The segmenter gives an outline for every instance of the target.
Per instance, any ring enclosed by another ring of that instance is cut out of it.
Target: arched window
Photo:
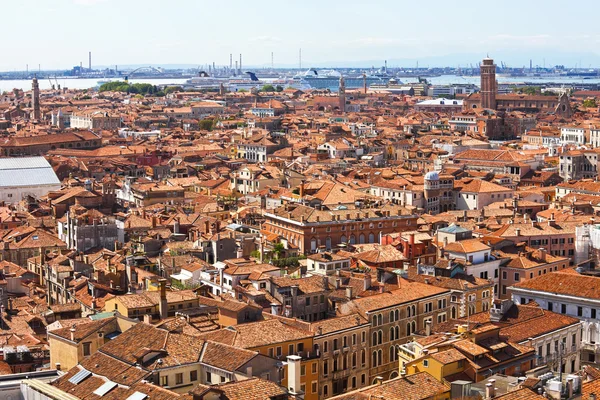
[[[331,237],[327,237],[326,240],[326,249],[331,249],[331,245],[332,241]]]
[[[375,235],[373,233],[369,233],[369,242],[367,243],[375,243]]]
[[[394,371],[390,374],[390,378],[389,378],[390,380],[398,377],[399,373],[398,375],[398,371]]]
[[[394,320],[397,321],[399,320],[399,311],[397,308],[394,313],[395,317]]]
[[[349,242],[351,244],[356,244],[356,238],[354,234],[353,233],[350,237]]]
[[[379,344],[383,343],[383,332],[384,331],[380,330],[378,332],[378,342]]]
[[[416,306],[414,305],[411,306],[412,311],[412,315],[415,316],[416,314]]]
[[[409,305],[407,308],[407,317],[411,317],[412,315],[411,311],[411,307]]]
[[[372,339],[372,346],[374,346],[378,345],[377,338],[377,332],[373,332]]]
[[[383,363],[382,358],[382,353],[383,355],[381,348],[377,353],[377,357],[378,365],[381,365]]]
[[[398,338],[399,340],[400,336],[399,326],[395,326],[394,330],[395,332],[395,336],[397,340]]]
[[[391,341],[395,340],[395,334],[394,327],[390,327],[389,336],[389,340]]]
[[[359,236],[359,244],[364,244],[365,242],[365,235],[361,233]]]
[[[343,243],[347,243],[347,237],[344,235],[342,235],[340,239],[340,242]]]
[[[361,352],[361,365],[365,365],[366,363],[366,351],[363,349]]]
[[[383,321],[382,314],[380,314],[377,316],[378,320],[378,325],[382,325],[383,323]]]
[[[377,351],[373,351],[372,363],[372,367],[377,367],[378,363],[377,365]]]
[[[393,322],[395,321],[394,316],[394,312],[392,311],[390,311],[389,318],[389,322]]]
[[[356,353],[353,353],[352,358],[352,366],[353,368],[357,366],[357,360]]]
[[[411,325],[411,329],[413,333],[416,332],[416,322],[414,321],[412,321]]]
[[[451,317],[452,319],[456,319],[456,309],[457,308],[453,307],[451,309]]]
[[[311,251],[316,251],[317,249],[317,242],[316,238],[312,238],[311,241]]]
[[[406,331],[407,336],[410,336],[412,331],[411,330],[411,325],[412,324],[408,323],[407,322]]]
[[[391,346],[389,350],[389,361],[391,362],[395,361],[395,346]]]

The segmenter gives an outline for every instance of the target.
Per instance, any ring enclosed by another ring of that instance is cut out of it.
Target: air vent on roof
[[[147,398],[148,396],[149,395],[139,392],[136,391],[130,396],[125,400],[143,400]]]
[[[111,381],[107,381],[97,389],[93,392],[95,394],[101,397],[108,393],[111,390],[117,386],[117,383]]]
[[[69,379],[69,382],[76,385],[78,384],[88,377],[92,374],[91,372],[85,369],[83,369],[77,373]]]

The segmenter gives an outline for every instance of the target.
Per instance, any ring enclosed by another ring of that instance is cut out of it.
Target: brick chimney
[[[166,293],[166,284],[167,280],[163,278],[158,280],[160,293],[159,308],[160,318],[162,319],[166,319],[168,315],[168,307]]]

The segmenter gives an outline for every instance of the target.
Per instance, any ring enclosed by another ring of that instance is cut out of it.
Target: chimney
[[[249,365],[246,369],[246,374],[248,377],[252,377],[253,375],[253,368],[250,366]]]
[[[540,257],[542,261],[546,262],[546,257],[547,253],[545,248],[540,248],[539,251]]]
[[[486,399],[490,399],[494,398],[496,394],[495,391],[496,391],[495,384],[495,379],[489,379],[487,384],[486,385]]]
[[[300,380],[301,364],[301,357],[294,355],[287,355],[288,371],[288,381],[287,383],[289,394],[293,395],[297,395],[301,394],[301,384]]]
[[[517,237],[520,237],[521,235],[521,230],[520,228],[516,228],[515,231]]]
[[[415,234],[413,233],[412,232],[409,236],[409,243],[410,245],[414,245],[415,241]]]
[[[96,297],[93,297],[91,303],[91,307],[94,311],[97,307],[97,302]]]
[[[70,327],[70,337],[71,341],[75,341],[75,331],[76,333],[75,325],[72,325],[71,329]]]
[[[573,398],[574,386],[574,379],[572,378],[568,378],[567,381],[567,389],[568,397],[569,399]]]
[[[377,280],[378,282],[383,284],[384,283],[384,279],[385,273],[383,269],[379,268],[377,270]]]
[[[276,303],[272,303],[270,304],[271,310],[271,314],[274,315],[279,315],[280,313],[280,305]]]
[[[144,314],[143,318],[143,322],[146,324],[150,325],[152,320],[152,318],[150,314]]]
[[[159,284],[160,296],[159,306],[160,319],[166,319],[168,315],[168,307],[166,295],[166,284],[167,280],[163,278],[162,278],[158,280]]]
[[[427,320],[426,323],[426,336],[430,336],[431,334],[431,328],[432,322],[429,320]]]
[[[61,371],[61,364],[59,363],[55,363],[55,368],[57,371]],[[591,395],[590,398],[591,400]]]
[[[353,297],[353,288],[350,286],[348,286],[345,288],[346,296],[348,299],[352,299]]]
[[[300,184],[299,189],[299,194],[300,198],[304,198],[305,188],[305,184],[303,180]]]
[[[382,376],[378,376],[375,378],[376,384],[377,386],[382,385],[383,381],[383,377]]]
[[[341,280],[340,278],[336,278],[335,281],[335,287],[336,289],[340,289],[341,284]]]
[[[363,290],[365,291],[369,289],[370,289],[371,285],[371,278],[370,274],[366,273],[364,275],[364,281]]]
[[[468,220],[467,211],[468,210],[463,210],[463,222],[466,222]]]

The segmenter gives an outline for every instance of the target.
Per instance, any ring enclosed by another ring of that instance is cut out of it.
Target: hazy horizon
[[[27,63],[32,71],[40,64],[42,70],[68,69],[81,63],[87,68],[89,50],[93,53],[92,66],[184,64],[191,65],[229,65],[229,53],[233,54],[234,63],[243,53],[243,65],[249,67],[270,66],[273,51],[275,67],[298,67],[298,50],[302,48],[303,67],[379,67],[387,58],[389,67],[403,66],[438,67],[474,64],[487,55],[514,67],[528,66],[531,58],[535,66],[563,64],[568,67],[600,67],[600,35],[588,28],[595,26],[595,13],[579,11],[598,7],[596,2],[581,0],[576,7],[564,7],[564,2],[547,0],[541,10],[538,2],[506,1],[499,5],[468,0],[457,6],[441,0],[432,0],[426,3],[381,0],[368,3],[356,0],[319,2],[315,0],[277,2],[272,0],[213,2],[202,0],[181,0],[167,4],[159,0],[129,0],[125,2],[114,0],[34,0],[28,3],[12,2],[3,5],[3,27],[5,32],[18,32],[17,40],[5,40],[3,51],[10,56],[0,58],[0,71],[24,71]]]

